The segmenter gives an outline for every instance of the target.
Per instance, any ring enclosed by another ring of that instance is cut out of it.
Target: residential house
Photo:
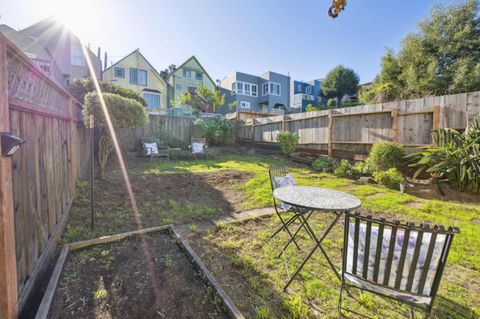
[[[138,49],[132,52],[115,63],[103,71],[103,80],[107,82],[113,83],[122,87],[134,90],[138,93],[146,100],[149,112],[158,112],[167,108],[168,104],[167,94],[168,92],[167,84],[154,67],[148,61]]]
[[[228,90],[225,106],[221,110],[222,113],[227,113],[239,110],[246,110],[258,112],[275,113],[283,113],[289,111],[290,95],[289,86],[290,88],[290,77],[285,75],[269,71],[260,76],[252,75],[240,72],[235,72],[227,76],[221,81],[220,85],[223,89]],[[236,109],[230,109],[227,107],[233,103],[236,103]]]
[[[307,105],[311,104],[312,106],[316,107],[327,104],[324,98],[321,93],[321,80],[315,80],[306,82],[294,80],[291,85],[290,89],[291,93],[290,112],[295,113],[306,112]]]
[[[67,86],[75,80],[94,76],[101,79],[101,60],[91,50],[87,48],[87,52],[92,63],[94,72],[91,74],[86,62],[79,38],[68,29],[64,24],[53,18],[47,18],[24,29],[19,31],[21,33],[40,43],[50,53],[63,75],[63,85]]]
[[[0,25],[0,33],[2,33],[10,40],[19,48],[31,59],[47,73],[59,83],[59,84],[64,85],[64,79],[63,74],[60,70],[53,57],[47,49],[41,44],[36,40],[6,25]]]
[[[167,76],[167,80],[169,85],[169,103],[172,101],[177,101],[184,95],[188,93],[195,93],[197,88],[201,86],[205,87],[211,90],[217,89],[215,83],[205,69],[200,63],[196,57],[192,56],[177,68],[176,66],[171,66]]]

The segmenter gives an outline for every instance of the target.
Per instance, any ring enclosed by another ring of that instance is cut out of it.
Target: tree
[[[83,113],[85,125],[90,128],[90,115],[94,116],[95,122],[94,124],[96,129],[95,152],[99,168],[98,175],[100,179],[104,179],[104,173],[105,165],[114,147],[112,137],[108,128],[105,115],[102,108],[98,94],[94,91],[85,95],[85,100]],[[125,98],[116,94],[108,93],[103,93],[103,97],[114,129],[126,127],[138,128],[144,126],[148,123],[148,115],[144,107],[137,101],[133,99]]]
[[[199,86],[193,94],[189,92],[183,95],[179,98],[170,102],[175,107],[188,106],[192,108],[195,113],[204,112],[218,112],[219,108],[225,104],[225,94],[221,94],[219,90],[211,90],[204,86]]]
[[[126,98],[133,99],[140,103],[142,106],[147,107],[147,104],[144,98],[138,93],[130,89],[127,89],[117,85],[113,84],[107,82],[99,81],[100,88],[103,93],[110,93],[117,94],[121,96]],[[88,93],[96,91],[94,83],[92,79],[88,77],[88,79],[77,80],[66,89],[76,98],[76,99],[82,103],[86,102],[85,101],[85,97]]]
[[[333,98],[337,98],[340,104],[343,96],[347,94],[352,95],[357,93],[359,81],[359,77],[352,69],[346,68],[341,65],[339,65],[329,72],[326,77],[322,83],[322,91],[325,96],[330,99]]]
[[[363,94],[363,99],[377,102],[388,101],[433,95],[452,94],[469,91],[480,90],[480,49],[480,27],[479,0],[467,0],[459,4],[451,6],[437,5],[433,7],[430,18],[420,22],[416,33],[408,34],[403,41],[401,49],[397,55],[389,48],[382,60],[382,68],[373,89]]]

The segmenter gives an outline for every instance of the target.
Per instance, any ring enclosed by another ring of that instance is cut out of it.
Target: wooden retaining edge
[[[205,275],[210,283],[214,288],[217,292],[227,310],[232,318],[237,319],[245,319],[245,318],[221,286],[213,275],[204,264],[195,252],[180,234],[176,231],[175,227],[172,227],[172,230],[175,235],[180,241],[187,252]]]
[[[61,253],[54,270],[38,310],[35,319],[46,319],[48,315],[50,308],[58,282],[63,269],[64,264],[68,255],[69,249],[69,245],[65,244],[62,249]]]
[[[172,229],[172,225],[166,225],[162,226],[155,227],[142,229],[134,231],[107,236],[100,237],[95,239],[88,240],[75,242],[70,244],[70,250],[72,251],[80,249],[99,244],[103,244],[121,240],[132,236],[137,235],[153,232],[164,230]]]
[[[134,231],[96,238],[90,240],[80,241],[64,245],[42,300],[37,312],[35,319],[47,319],[60,276],[65,262],[69,252],[89,247],[95,245],[108,243],[118,241],[132,236],[167,230],[172,231],[175,236],[179,240],[189,256],[193,259],[195,265],[199,267],[222,301],[228,312],[233,319],[246,319],[233,302],[220,285],[213,275],[203,263],[196,253],[176,230],[173,225],[165,225],[156,227],[142,229]]]

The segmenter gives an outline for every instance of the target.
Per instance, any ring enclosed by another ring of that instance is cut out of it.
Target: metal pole
[[[94,151],[94,116],[90,115],[89,119],[90,123],[90,141],[91,151],[90,184],[90,198],[91,220],[91,230],[93,231],[95,228],[95,223],[94,202],[94,164],[95,160]]]

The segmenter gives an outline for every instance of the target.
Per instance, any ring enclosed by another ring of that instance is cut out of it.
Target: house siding
[[[189,87],[193,88],[197,88],[203,86],[213,91],[216,87],[214,82],[210,78],[207,72],[205,72],[194,56],[188,60],[180,67],[171,73],[168,78],[168,82],[171,89],[172,94],[169,98],[169,103],[173,100],[178,100],[185,94],[189,92]],[[184,77],[183,70],[190,71],[190,78]],[[202,74],[202,80],[197,80],[195,77],[195,73],[199,73]]]
[[[291,77],[272,72],[267,72],[260,76],[252,75],[240,72],[235,72],[225,77],[221,82],[221,86],[227,93],[225,106],[220,110],[223,114],[235,111],[228,108],[228,103],[237,102],[236,110],[244,110],[241,106],[242,101],[250,103],[250,107],[248,110],[256,112],[275,112],[275,105],[284,105],[288,111],[290,96],[289,88],[290,78]],[[241,82],[257,85],[257,97],[232,92],[232,83]],[[268,82],[274,82],[280,84],[280,95],[278,96],[272,94],[262,95],[262,85]]]
[[[137,92],[143,97],[143,93],[151,91],[158,91],[160,94],[160,108],[158,111],[167,109],[168,103],[168,92],[166,84],[155,69],[153,69],[149,62],[142,56],[138,50],[137,50],[132,53],[107,69],[103,73],[103,80]],[[133,68],[147,71],[147,85],[133,84],[131,83],[130,74],[130,68]],[[124,68],[124,77],[117,77],[115,74],[115,68]],[[154,112],[158,110],[150,110]]]

